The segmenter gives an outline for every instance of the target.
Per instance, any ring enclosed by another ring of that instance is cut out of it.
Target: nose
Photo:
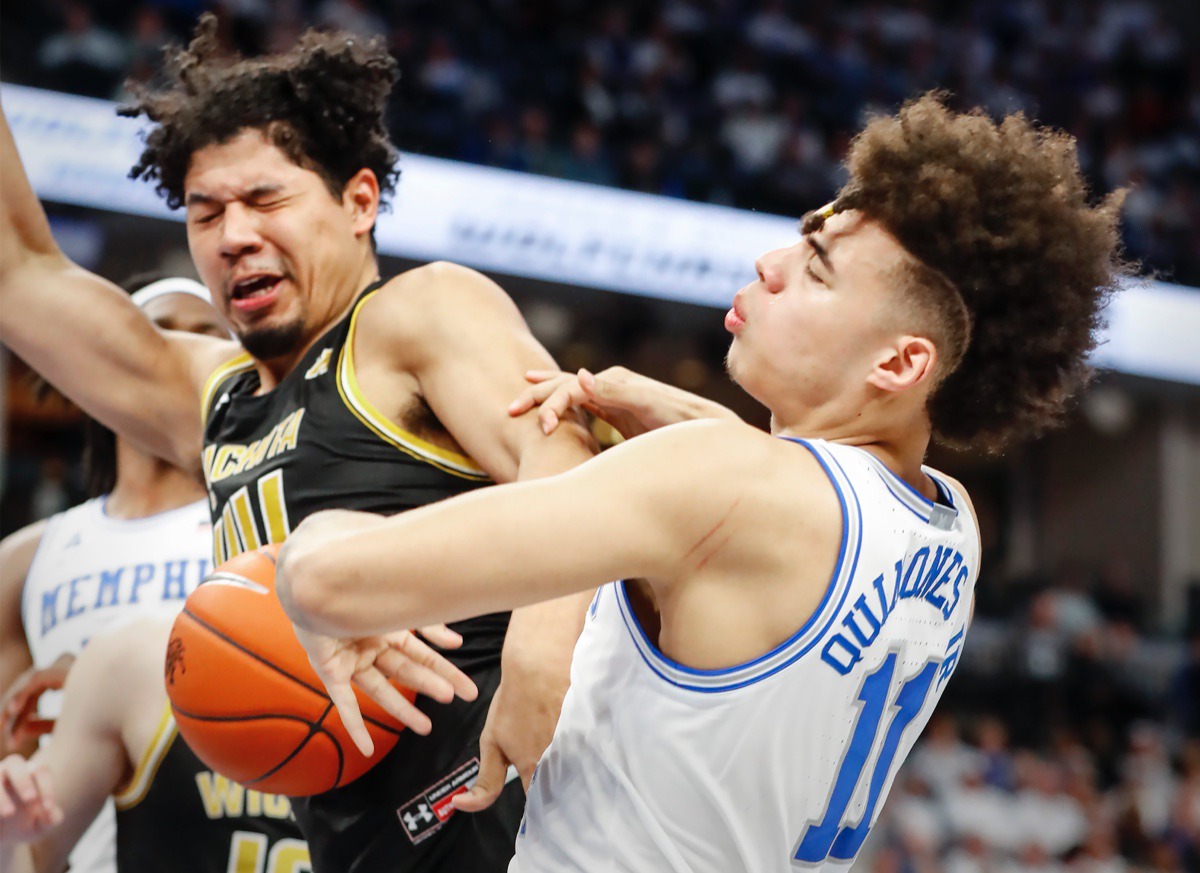
[[[783,272],[781,268],[781,260],[786,250],[780,249],[765,253],[758,258],[755,263],[760,282],[769,293],[776,294],[783,290],[785,283]]]
[[[253,211],[248,209],[243,205],[237,202],[228,204],[222,216],[221,253],[227,258],[234,260],[243,255],[256,252],[262,248],[262,242]]]

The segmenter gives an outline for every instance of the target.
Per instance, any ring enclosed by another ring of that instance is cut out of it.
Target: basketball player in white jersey
[[[137,620],[111,633],[100,634],[79,656],[64,687],[63,707],[50,742],[29,761],[15,754],[0,761],[0,868],[7,873],[61,873],[71,848],[111,796],[116,803],[117,869],[122,873],[160,873],[184,869],[192,873],[310,873],[309,853],[291,816],[288,798],[245,789],[206,768],[179,737],[163,683],[163,663],[172,619],[156,616]]]
[[[70,664],[93,635],[145,615],[175,616],[188,594],[208,572],[212,549],[211,525],[204,487],[193,475],[143,453],[92,423],[89,477],[100,482],[101,496],[12,534],[0,543],[0,691],[4,696],[4,727],[0,748],[32,753],[37,736],[51,728],[61,702],[58,693]],[[133,300],[159,328],[224,337],[228,335],[203,286],[189,279],[171,278],[155,281],[131,295]],[[70,860],[74,871],[112,871],[114,862],[112,808],[107,806]]]
[[[535,774],[510,871],[691,871],[843,870],[853,864],[895,776],[955,669],[969,625],[981,548],[970,502],[960,484],[922,463],[931,438],[993,448],[1052,424],[1084,369],[1100,307],[1122,269],[1115,256],[1120,195],[1090,206],[1071,139],[1012,116],[999,125],[980,114],[958,115],[929,95],[865,127],[848,155],[849,181],[832,204],[806,217],[797,244],[759,257],[756,280],[739,291],[727,316],[730,375],[772,412],[771,435],[732,420],[686,422],[636,437],[563,476],[476,492],[392,518],[345,512],[314,514],[284,545],[278,565],[278,594],[357,742],[370,746],[350,685],[369,673],[378,633],[564,596],[603,583],[574,655],[571,684],[553,740]],[[500,787],[484,781],[453,801],[460,810],[480,809]]]

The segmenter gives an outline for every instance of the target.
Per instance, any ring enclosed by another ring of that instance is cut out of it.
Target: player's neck
[[[302,343],[290,354],[266,361],[255,359],[255,364],[260,380],[259,394],[273,390],[298,364],[313,346],[323,338],[327,332],[347,316],[363,290],[379,278],[379,270],[377,261],[372,253],[349,279],[341,283],[337,293],[331,298],[327,307],[318,315],[315,326],[310,332],[308,339]]]
[[[136,450],[118,440],[117,455],[117,482],[105,503],[105,513],[115,518],[128,520],[148,517],[180,507],[205,498],[204,486],[191,475],[163,461]]]
[[[936,499],[936,488],[921,469],[931,438],[931,427],[926,415],[917,413],[904,416],[874,415],[872,409],[866,409],[853,416],[821,417],[817,416],[789,422],[773,417],[771,431],[778,436],[825,440],[829,442],[855,446],[871,453],[900,478],[931,499]]]

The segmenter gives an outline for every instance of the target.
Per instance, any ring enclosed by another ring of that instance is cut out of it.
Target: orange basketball
[[[343,786],[365,773],[393,747],[403,726],[359,691],[359,704],[375,746],[374,756],[365,759],[351,740],[275,595],[275,558],[279,546],[270,546],[241,554],[216,568],[190,596],[171,631],[165,666],[166,687],[180,734],[201,760],[213,770],[254,790],[293,796],[308,796]],[[410,690],[401,689],[410,700],[415,696]]]

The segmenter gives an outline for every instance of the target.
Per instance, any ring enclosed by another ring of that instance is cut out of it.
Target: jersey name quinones
[[[866,594],[860,596],[842,616],[839,623],[844,630],[832,635],[822,648],[821,659],[841,675],[847,675],[862,658],[862,651],[874,641],[900,600],[923,599],[946,620],[950,618],[961,597],[963,583],[972,576],[972,570],[957,549],[939,545],[935,549],[925,546],[895,563],[889,593],[884,574],[880,574],[871,582],[878,601],[873,604]]]

